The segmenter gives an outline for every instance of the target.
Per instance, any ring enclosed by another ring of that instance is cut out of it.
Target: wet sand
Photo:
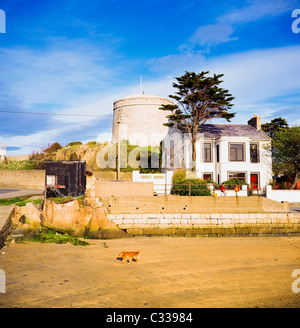
[[[84,246],[45,244],[30,242],[0,249],[0,268],[6,272],[6,294],[0,294],[0,307],[70,307],[159,308],[163,307],[174,308],[233,307],[300,307],[300,295],[292,292],[291,285],[296,278],[291,277],[293,270],[300,269],[300,237],[255,237],[215,238],[153,237],[138,237],[130,239],[106,240],[88,240],[94,245]],[[123,263],[117,259],[120,251],[137,250],[143,248],[140,263]]]

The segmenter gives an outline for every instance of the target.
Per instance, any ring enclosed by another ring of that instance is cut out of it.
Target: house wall
[[[0,160],[4,159],[4,157],[6,154],[6,146],[4,144],[0,144]]]
[[[216,139],[204,139],[203,134],[198,134],[198,139],[196,145],[196,170],[198,178],[203,178],[203,173],[212,173],[213,179],[216,182],[222,183],[224,181],[228,180],[228,172],[245,172],[245,182],[250,184],[250,177],[251,173],[258,173],[259,177],[259,187],[262,188],[269,183],[272,178],[272,163],[271,154],[268,150],[268,142],[261,140],[257,140],[253,141],[246,137],[223,137]],[[174,129],[174,130],[169,133],[163,144],[163,168],[169,169],[173,169],[185,167],[191,170],[192,166],[192,151],[191,142],[188,137],[181,134]],[[229,143],[244,143],[244,157],[245,161],[241,162],[233,162],[229,161]],[[250,143],[254,142],[259,144],[259,163],[250,163]],[[205,163],[203,159],[203,146],[204,142],[210,142],[212,145],[212,163]],[[219,162],[217,162],[217,145],[219,145]],[[169,151],[173,144],[174,146],[174,151]]]
[[[259,187],[262,188],[272,179],[272,165],[270,153],[267,151],[266,147],[267,143],[262,141],[257,141],[259,148],[259,163],[250,163],[250,144],[252,141],[248,138],[239,138],[235,137],[234,140],[231,138],[221,137],[217,141],[211,140],[199,140],[197,143],[197,164],[196,169],[198,177],[202,178],[204,173],[213,173],[213,180],[218,183],[218,174],[219,176],[219,184],[229,179],[229,172],[245,172],[246,183],[250,184],[250,177],[251,173],[258,173],[259,177]],[[244,157],[245,161],[241,162],[231,162],[229,156],[229,151],[230,143],[240,143],[244,144]],[[203,147],[204,142],[212,142],[212,163],[204,163],[203,158]],[[219,145],[219,162],[217,162],[217,145]]]

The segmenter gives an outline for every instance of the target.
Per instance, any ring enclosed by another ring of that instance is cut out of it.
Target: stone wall
[[[271,236],[294,235],[300,235],[300,214],[295,214],[287,213],[283,214],[265,213],[257,213],[255,214],[108,214],[108,219],[116,224],[120,229],[124,229],[128,233],[137,236],[141,235],[152,236],[177,236],[204,237],[213,236],[217,237],[228,236]]]
[[[261,213],[267,212],[274,213],[284,213],[289,212],[289,205],[287,202],[283,203],[279,203],[264,197],[257,196],[245,197],[228,196],[224,197],[215,196],[182,196],[171,195],[167,196],[147,197],[128,197],[124,198],[120,197],[105,197],[101,198],[101,202],[106,206],[111,214],[127,213],[134,214],[141,214],[156,213],[160,214],[173,213],[189,214],[200,213]]]

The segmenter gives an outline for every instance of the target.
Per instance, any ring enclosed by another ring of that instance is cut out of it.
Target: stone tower
[[[158,146],[168,132],[168,127],[164,126],[163,124],[168,122],[167,116],[171,114],[166,111],[158,110],[162,105],[173,104],[170,100],[154,95],[138,94],[134,95],[128,96],[114,102],[113,134],[113,138],[112,139],[113,143],[117,143],[120,135],[120,140],[129,140],[131,145],[147,146],[149,145],[154,146]]]

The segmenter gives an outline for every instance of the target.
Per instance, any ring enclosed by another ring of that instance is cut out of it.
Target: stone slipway
[[[0,249],[3,245],[4,241],[5,241],[8,234],[11,226],[11,222],[9,222],[9,216],[11,212],[14,207],[14,205],[9,205],[11,206],[0,206]]]

